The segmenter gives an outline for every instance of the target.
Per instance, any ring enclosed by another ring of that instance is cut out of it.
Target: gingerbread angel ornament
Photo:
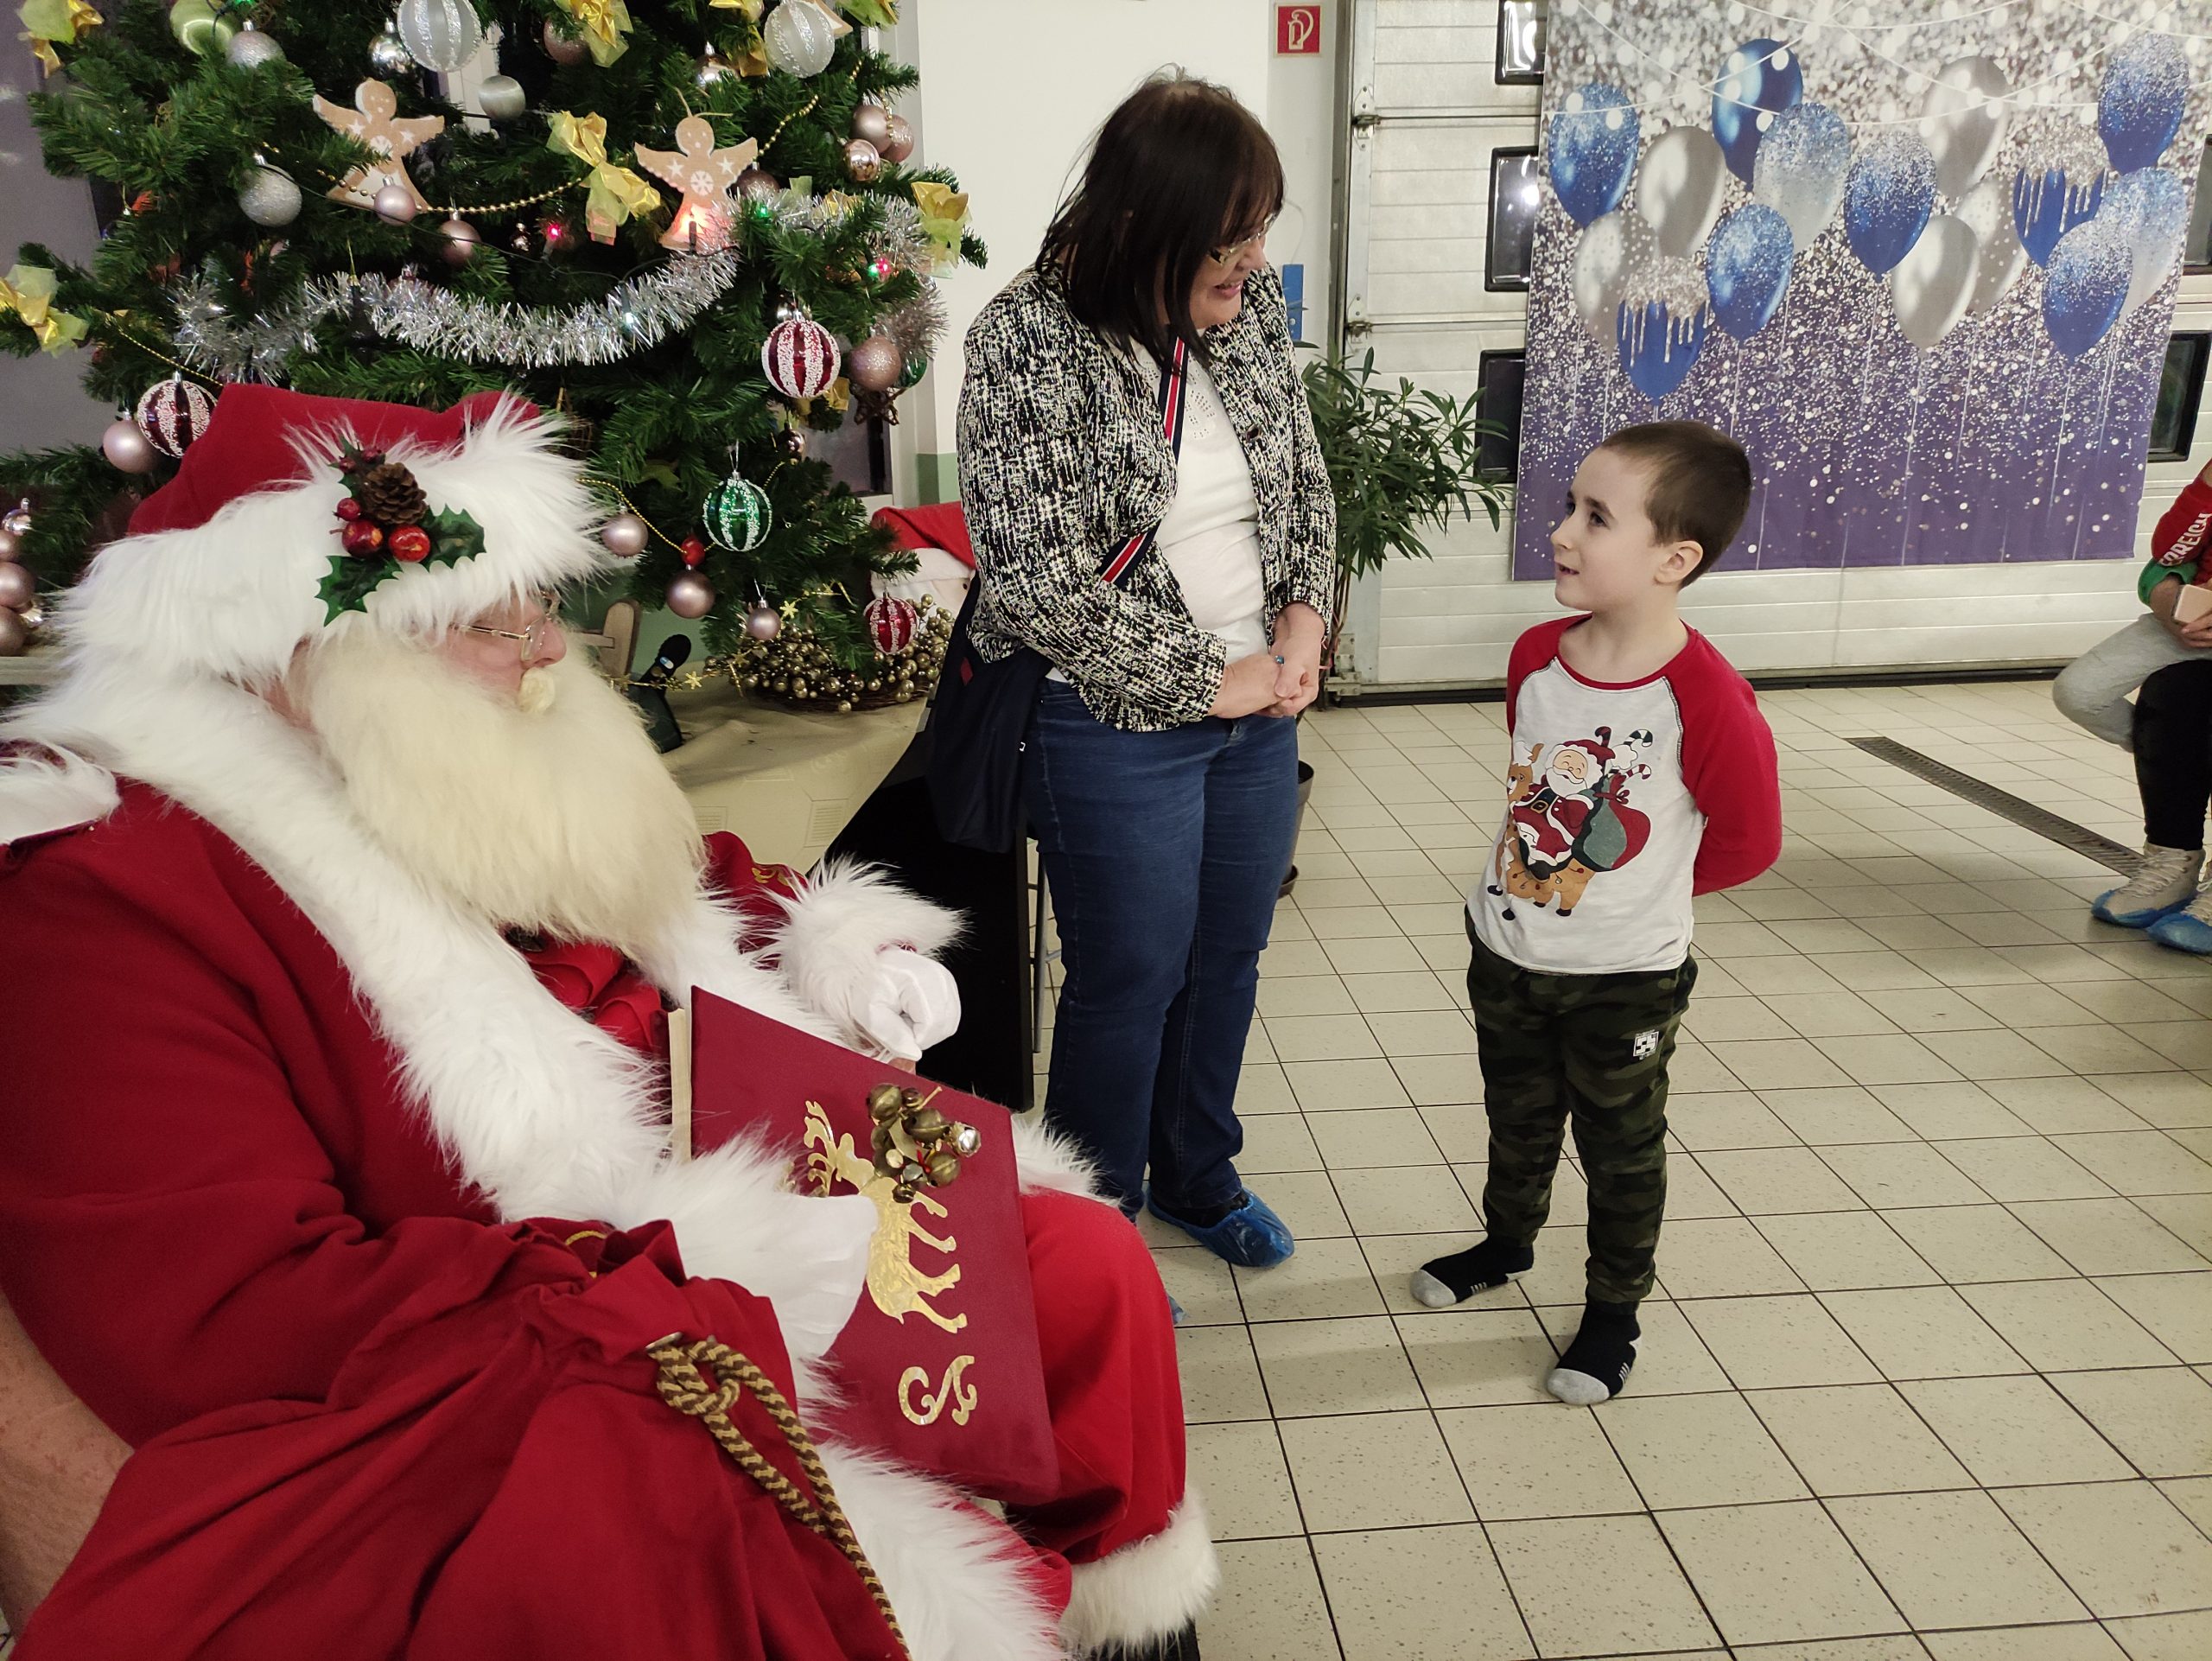
[[[319,116],[337,131],[360,141],[377,154],[377,161],[354,169],[327,193],[331,198],[372,210],[378,190],[395,185],[407,192],[420,209],[431,206],[406,172],[404,158],[443,130],[444,118],[435,116],[397,119],[397,96],[388,84],[370,79],[358,85],[354,108],[350,110],[317,95],[313,102]]]
[[[749,138],[734,146],[717,149],[711,122],[696,114],[680,120],[676,128],[677,151],[658,151],[638,146],[634,151],[640,165],[681,193],[682,203],[659,242],[666,249],[709,253],[728,247],[733,211],[728,194],[757,156],[757,142]]]

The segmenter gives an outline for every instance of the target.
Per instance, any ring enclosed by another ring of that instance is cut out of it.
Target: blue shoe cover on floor
[[[1185,1231],[1218,1257],[1233,1264],[1258,1268],[1274,1266],[1294,1254],[1295,1241],[1287,1226],[1256,1194],[1244,1190],[1245,1203],[1215,1225],[1203,1228],[1160,1208],[1147,1193],[1147,1206],[1156,1217]]]
[[[2171,913],[2150,926],[2147,932],[2151,939],[2165,946],[2196,955],[2212,955],[2212,926],[2184,909]]]
[[[2100,920],[2118,926],[2136,929],[2146,929],[2160,920],[2173,914],[2187,903],[2185,900],[2177,906],[2164,907],[2152,907],[2124,913],[2115,913],[2108,908],[2107,902],[2122,890],[2116,888],[2099,896],[2093,905],[2093,915]]]

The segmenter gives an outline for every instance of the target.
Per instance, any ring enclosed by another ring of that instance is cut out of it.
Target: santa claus
[[[536,410],[488,395],[441,414],[237,385],[223,392],[207,430],[61,606],[66,678],[0,727],[0,935],[8,941],[13,1046],[0,1104],[0,1286],[52,1370],[131,1450],[84,1545],[22,1635],[21,1657],[709,1657],[1022,1661],[1102,1652],[1195,1656],[1191,1628],[1217,1578],[1204,1514],[1185,1486],[1182,1416],[1166,1296],[1135,1232],[1040,1133],[1016,1140],[1058,1489],[1050,1505],[1000,1508],[819,1431],[838,1381],[823,1357],[856,1304],[876,1214],[870,1200],[791,1193],[788,1151],[738,1143],[686,1162],[667,1157],[666,1012],[703,989],[874,1056],[911,1059],[949,1029],[957,1002],[934,962],[955,920],[863,869],[777,882],[726,838],[707,847],[624,698],[566,650],[552,596],[607,573],[594,501]],[[710,1334],[737,1353],[714,1433],[657,1392],[652,1347],[672,1333]]]

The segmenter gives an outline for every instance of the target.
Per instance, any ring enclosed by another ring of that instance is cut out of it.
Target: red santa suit
[[[669,1161],[661,1078],[629,1041],[651,1038],[650,985],[675,1003],[701,987],[823,1035],[862,1043],[886,947],[935,949],[952,920],[869,873],[827,872],[766,927],[710,889],[630,964],[575,950],[537,968],[499,932],[410,873],[361,826],[314,739],[255,694],[325,622],[314,588],[340,483],[315,442],[297,463],[245,459],[261,430],[342,421],[409,462],[431,502],[470,512],[487,532],[485,552],[448,567],[406,569],[331,627],[441,628],[600,569],[591,501],[525,408],[475,406],[446,418],[238,386],[169,485],[67,601],[67,678],[0,730],[23,747],[0,771],[0,926],[19,965],[14,1015],[35,1034],[0,1104],[0,1285],[54,1369],[134,1449],[87,1546],[22,1638],[24,1658],[114,1653],[167,1657],[720,1656],[1039,1661],[1172,1634],[1205,1607],[1217,1577],[1202,1509],[1183,1486],[1182,1422],[1163,1295],[1133,1231],[1040,1134],[1017,1147],[1063,1497],[1007,1526],[949,1486],[820,1437],[821,1466],[887,1597],[899,1637],[838,1543],[796,1519],[655,1391],[646,1346],[669,1333],[710,1333],[750,1357],[806,1419],[826,1352],[860,1295],[874,1206],[789,1193],[785,1157],[747,1144]],[[729,1410],[741,1432],[804,1492],[812,1478],[770,1415],[743,1394]]]

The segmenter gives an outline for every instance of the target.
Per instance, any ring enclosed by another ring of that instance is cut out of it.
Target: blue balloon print
[[[1795,249],[1790,227],[1779,212],[1760,204],[1748,204],[1731,214],[1711,237],[1707,251],[1707,278],[1713,309],[1722,328],[1737,339],[1748,340],[1771,320],[1789,286]]]
[[[2096,215],[2105,188],[2102,174],[2092,174],[2085,184],[2075,186],[2065,170],[2056,169],[2037,175],[2024,168],[2016,175],[2012,195],[2014,227],[2030,258],[2038,265],[2047,265],[2063,237]]]
[[[1754,161],[1762,134],[1761,114],[1770,117],[1799,103],[1803,92],[1803,73],[1792,45],[1764,37],[1746,41],[1732,52],[1715,83],[1711,126],[1732,171],[1748,186],[1753,181]]]
[[[1854,254],[1876,276],[1886,274],[1902,260],[1917,241],[1930,216],[1936,194],[1934,156],[1925,141],[1910,130],[1891,129],[1862,151],[1851,166],[1845,188],[1844,220],[1847,236]]]
[[[2075,227],[2062,239],[2050,260],[2044,300],[2044,323],[2056,347],[2070,358],[2081,358],[2101,340],[2121,314],[2132,276],[2133,258],[2127,242],[2111,223],[2095,221]]]
[[[2178,41],[2165,34],[2147,34],[2134,38],[2109,58],[2100,93],[2097,127],[2114,170],[2124,174],[2157,164],[2174,138],[2183,119],[2190,79],[2188,63]]]
[[[1707,337],[1706,309],[1699,306],[1686,324],[1674,320],[1666,303],[1655,301],[1639,307],[1624,302],[1617,311],[1617,346],[1621,366],[1637,388],[1656,404],[1680,387],[1700,353]]]
[[[1621,89],[1602,83],[1587,85],[1568,95],[1549,124],[1547,148],[1550,178],[1561,205],[1578,226],[1586,226],[1617,208],[1624,199],[1637,153],[1640,127],[1636,111]]]

